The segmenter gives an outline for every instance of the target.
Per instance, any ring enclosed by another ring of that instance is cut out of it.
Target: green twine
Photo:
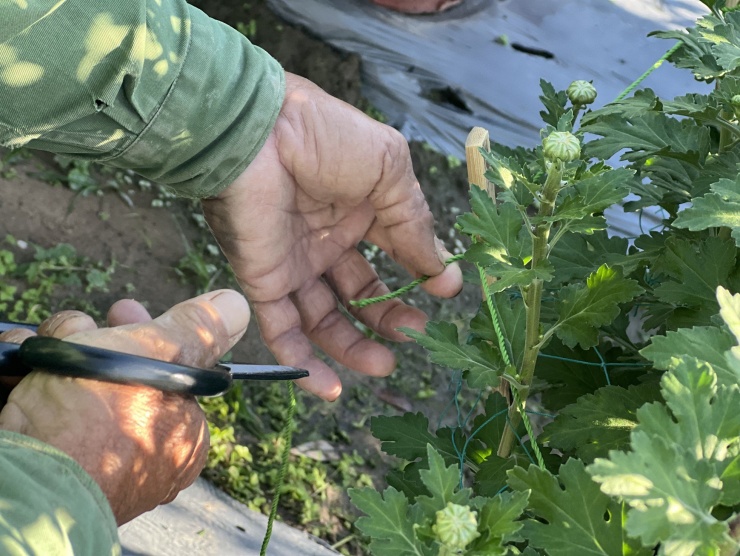
[[[482,266],[476,265],[479,272],[480,279],[485,295],[487,304],[493,325],[498,341],[501,354],[505,364],[508,368],[512,366],[511,359],[506,344],[504,335],[500,323],[499,314],[489,287],[487,276]]]
[[[397,298],[412,290],[418,286],[431,278],[431,276],[425,275],[394,291],[381,296],[356,300],[350,300],[350,305],[361,308],[377,303]],[[460,260],[464,257],[464,254],[459,254],[449,258],[445,262],[445,266]]]
[[[493,327],[497,337],[502,357],[507,368],[513,368],[512,362],[507,347],[507,343],[500,322],[500,317],[491,292],[485,271],[480,265],[476,265],[478,269],[482,286],[491,317]],[[544,470],[545,468],[544,460],[536,440],[530,418],[526,411],[526,406],[522,401],[517,387],[510,383],[510,389],[519,412],[530,439],[530,445],[531,445],[540,468]]]
[[[527,413],[525,404],[522,401],[518,389],[512,386],[511,391],[524,425],[529,437],[531,446],[537,460],[539,467],[544,470],[546,469],[543,457],[538,445],[536,439],[531,422]],[[512,426],[510,422],[508,426]]]
[[[284,444],[281,459],[281,465],[278,476],[275,492],[272,503],[266,531],[260,551],[260,556],[266,556],[266,552],[271,538],[273,526],[277,513],[279,500],[284,484],[288,466],[290,452],[292,444],[292,438],[293,424],[296,407],[296,399],[293,381],[288,381],[289,405],[285,423],[281,434]]]
[[[651,74],[656,70],[674,53],[683,45],[683,42],[678,42],[670,49],[645,72],[616,97],[615,102],[622,100],[633,91]]]

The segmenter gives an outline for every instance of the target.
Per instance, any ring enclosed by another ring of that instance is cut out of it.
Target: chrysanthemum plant
[[[372,419],[372,430],[385,452],[399,459],[385,490],[362,489],[351,491],[352,501],[365,514],[356,524],[376,556],[536,554],[563,555],[735,555],[740,545],[740,256],[740,12],[707,0],[711,13],[685,32],[660,32],[657,36],[681,41],[669,61],[713,86],[708,93],[660,99],[648,88],[596,110],[588,110],[596,95],[592,84],[580,80],[561,92],[542,82],[543,142],[534,149],[494,146],[485,154],[497,192],[496,200],[475,186],[470,193],[471,212],[458,217],[458,229],[472,239],[464,258],[486,293],[478,311],[466,325],[430,321],[424,334],[407,332],[428,351],[432,361],[447,368],[473,398],[456,397],[458,421],[433,429],[440,416],[417,414]],[[626,211],[659,207],[663,223],[632,238],[609,235],[603,211],[631,194]]]

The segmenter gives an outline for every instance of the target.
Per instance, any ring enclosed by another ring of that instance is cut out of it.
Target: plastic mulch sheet
[[[707,11],[698,0],[470,0],[443,13],[425,16],[400,14],[371,4],[368,0],[269,0],[271,7],[283,18],[306,28],[339,49],[359,54],[363,62],[363,93],[408,139],[425,141],[441,151],[462,157],[464,141],[469,129],[477,125],[489,128],[493,140],[506,144],[532,146],[539,140],[539,130],[544,126],[539,119],[539,79],[544,78],[563,90],[574,79],[592,80],[599,93],[595,107],[610,101],[672,47],[672,42],[646,36],[652,30],[685,27]],[[689,73],[665,64],[643,84],[665,98],[702,90],[705,86],[694,81]],[[612,220],[614,230],[625,227]],[[634,221],[627,228],[634,230]]]

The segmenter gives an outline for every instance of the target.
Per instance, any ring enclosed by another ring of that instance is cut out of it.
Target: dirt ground
[[[0,239],[8,233],[23,241],[48,247],[64,242],[72,244],[80,254],[96,261],[118,261],[108,293],[94,294],[90,299],[103,314],[112,302],[123,297],[133,297],[145,303],[154,316],[195,293],[193,283],[184,283],[173,270],[190,249],[207,241],[207,233],[195,224],[193,204],[174,200],[169,206],[153,207],[154,194],[140,189],[128,175],[119,187],[133,202],[129,207],[113,189],[101,195],[80,196],[64,186],[53,186],[36,175],[54,167],[49,157],[35,157],[14,166],[15,177],[0,180]],[[296,432],[296,443],[329,436],[345,438],[345,448],[377,452],[367,426],[356,426],[372,414],[396,414],[401,410],[422,411],[432,415],[449,401],[449,377],[431,366],[423,354],[410,345],[398,346],[400,368],[391,378],[369,380],[344,370],[345,394],[333,405],[312,400],[305,403],[315,418],[304,420]],[[336,51],[303,31],[278,20],[261,0],[246,3],[241,1],[193,0],[194,4],[227,24],[253,30],[251,38],[278,59],[287,70],[309,78],[331,94],[367,111],[368,107],[361,94],[359,59]],[[413,144],[412,150],[415,167],[423,189],[438,220],[438,234],[454,248],[452,235],[456,213],[467,208],[467,182],[463,166],[418,144]],[[437,319],[454,320],[456,314],[475,310],[475,293],[468,292],[455,300],[442,302],[417,291],[409,299]],[[261,343],[257,326],[250,326],[249,332],[233,352],[235,360],[254,362],[272,362],[272,356]],[[372,261],[392,289],[405,284],[410,278],[383,255],[375,255]],[[22,259],[24,251],[15,249]]]

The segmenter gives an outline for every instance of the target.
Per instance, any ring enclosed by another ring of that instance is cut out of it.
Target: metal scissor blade
[[[220,366],[228,368],[231,373],[233,379],[240,380],[293,380],[309,376],[309,371],[302,369],[276,365],[254,365],[235,363],[220,363]]]

